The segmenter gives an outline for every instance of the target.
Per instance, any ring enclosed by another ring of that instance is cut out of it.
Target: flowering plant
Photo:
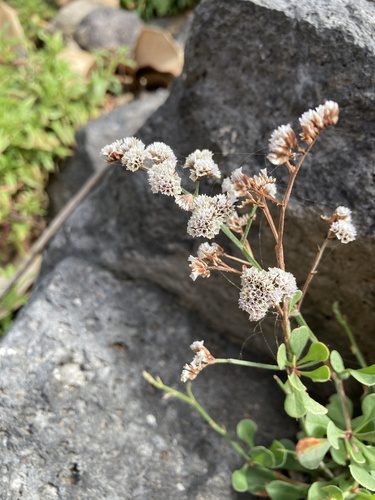
[[[189,177],[196,185],[192,193],[181,186],[181,179],[176,170],[177,160],[171,148],[163,143],[155,142],[147,147],[134,137],[116,141],[101,150],[108,162],[119,161],[129,171],[146,170],[152,192],[172,196],[179,207],[191,213],[187,228],[188,235],[210,239],[223,232],[242,254],[241,258],[228,252],[216,243],[205,242],[200,245],[196,256],[189,256],[192,279],[208,278],[213,271],[237,274],[240,280],[239,308],[248,313],[250,322],[262,320],[271,310],[277,314],[284,338],[277,351],[277,364],[273,365],[237,359],[216,359],[201,340],[190,345],[195,355],[191,363],[183,367],[181,380],[187,383],[186,393],[174,389],[145,372],[144,377],[156,387],[194,407],[218,433],[224,436],[245,460],[244,466],[233,473],[232,483],[235,490],[277,500],[306,498],[310,500],[333,499],[339,500],[375,498],[375,405],[375,395],[371,387],[375,384],[375,365],[368,366],[345,319],[335,303],[334,314],[348,336],[360,369],[346,368],[340,354],[320,341],[307,324],[301,312],[302,303],[330,240],[335,239],[345,244],[355,240],[356,233],[349,208],[338,206],[330,216],[322,217],[327,225],[327,232],[303,286],[299,290],[294,276],[285,269],[284,250],[285,215],[297,175],[306,157],[321,132],[338,121],[339,109],[335,102],[329,101],[303,114],[300,119],[300,141],[290,125],[280,126],[271,134],[267,159],[275,166],[284,165],[289,175],[287,186],[281,196],[277,195],[276,180],[264,169],[251,178],[239,168],[222,182],[222,193],[212,196],[200,194],[200,180],[207,177],[220,179],[221,173],[209,150],[197,150],[188,156],[183,168],[189,169]],[[286,378],[273,377],[285,395],[284,409],[289,416],[299,420],[301,430],[296,445],[287,439],[274,440],[268,448],[254,445],[255,423],[247,418],[237,425],[237,439],[233,439],[226,430],[212,419],[194,397],[190,384],[204,368],[217,363],[229,363],[285,372]],[[247,236],[258,210],[263,212],[274,239],[277,267],[263,268],[254,255]],[[303,379],[319,382],[333,380],[336,390],[325,407],[309,395]],[[362,385],[361,413],[353,418],[352,404],[345,392],[344,379],[353,378]],[[277,218],[271,213],[271,203],[278,208]]]

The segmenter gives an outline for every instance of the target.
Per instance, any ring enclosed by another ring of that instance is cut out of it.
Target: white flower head
[[[194,196],[190,193],[186,193],[188,194],[180,194],[176,196],[175,197],[175,201],[177,205],[181,208],[186,211],[192,211],[194,207]]]
[[[239,302],[240,309],[245,310],[249,315],[250,321],[258,321],[264,318],[270,308],[284,300],[288,300],[294,296],[297,290],[296,280],[292,274],[277,268],[271,268],[267,271],[263,270],[259,270],[254,267],[245,270],[241,277],[241,288]]]
[[[234,197],[239,198],[245,196],[247,191],[249,187],[249,177],[242,172],[242,166],[233,171],[230,177],[223,180],[222,187],[222,191]]]
[[[352,222],[348,220],[343,219],[339,219],[331,224],[330,231],[335,234],[336,238],[343,243],[346,244],[356,239],[357,233],[356,229]]]
[[[107,157],[107,162],[109,163],[121,159],[122,154],[120,148],[122,141],[123,140],[117,140],[112,143],[108,145],[107,145],[101,149],[100,154]]]
[[[169,146],[162,142],[155,142],[146,147],[146,151],[149,158],[153,164],[159,164],[167,161],[176,165],[177,160],[175,155],[173,151]]]
[[[185,364],[181,375],[181,381],[186,382],[189,380],[194,380],[201,371],[207,366],[215,363],[215,359],[210,352],[204,345],[204,341],[194,341],[190,347],[195,354],[195,355],[190,365]]]
[[[250,214],[245,214],[241,216],[239,216],[237,212],[234,212],[234,214],[228,220],[226,224],[232,231],[241,234],[243,234],[243,229],[248,223],[250,216]],[[252,218],[254,220],[256,216],[255,213]]]
[[[187,231],[190,236],[194,237],[198,237],[202,236],[206,238],[211,239],[220,232],[220,226],[227,221],[229,217],[233,214],[234,208],[234,200],[230,195],[220,194],[213,197],[210,197],[206,195],[200,195],[195,198],[193,212],[191,218],[189,219]]]
[[[351,211],[349,208],[342,206],[340,206],[336,208],[334,212],[334,216],[337,216],[337,218],[349,221],[351,221]]]
[[[204,150],[197,150],[190,154],[187,158],[183,168],[189,168],[191,172],[190,173],[190,180],[196,181],[203,177],[212,177],[219,178],[221,177],[221,173],[217,165],[213,160],[213,153],[206,149]]]
[[[259,191],[263,191],[266,194],[274,198],[276,195],[277,189],[275,184],[277,179],[268,176],[267,170],[266,168],[261,170],[258,176],[256,175],[249,180],[253,183],[254,188]]]
[[[206,242],[201,244],[198,248],[197,254],[198,258],[203,260],[209,263],[216,263],[221,260],[219,256],[224,254],[224,251],[222,247],[216,243],[211,243]]]
[[[324,128],[336,124],[339,116],[339,109],[338,104],[332,101],[326,101],[326,103],[317,107],[315,110],[309,110],[302,115],[299,120],[303,132],[300,135],[302,140],[309,144],[313,142]]]
[[[121,160],[122,164],[129,170],[134,171],[143,166],[145,160],[147,156],[144,143],[140,140],[134,137],[128,137],[123,139],[114,141],[113,143],[102,148],[100,155],[107,156],[107,162],[109,163],[114,161]]]
[[[201,258],[192,256],[189,256],[188,261],[190,262],[189,267],[190,267],[192,271],[190,275],[190,277],[194,282],[198,277],[207,278],[211,275],[208,265],[206,261]]]
[[[173,161],[166,161],[160,164],[156,164],[148,170],[148,177],[150,186],[153,193],[161,193],[168,196],[178,196],[181,192],[181,180],[176,171],[175,166]]]
[[[297,147],[297,140],[294,132],[289,123],[288,125],[282,125],[272,132],[271,136],[269,140],[269,149],[270,153],[268,154],[267,158],[271,163],[275,165],[279,165],[284,163],[288,160],[295,157],[295,153],[293,152]]]

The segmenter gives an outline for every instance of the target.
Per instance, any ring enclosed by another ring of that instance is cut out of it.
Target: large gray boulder
[[[217,357],[237,356],[241,348],[222,338],[221,333],[242,339],[252,351],[243,355],[253,360],[258,352],[276,354],[275,319],[271,317],[256,327],[237,308],[237,291],[219,275],[194,283],[188,279],[187,257],[198,245],[185,234],[186,213],[177,211],[172,199],[151,194],[142,173],[132,174],[115,165],[99,189],[73,215],[48,249],[41,277],[30,302],[3,341],[0,352],[1,424],[4,445],[2,460],[4,498],[121,499],[219,499],[236,498],[229,485],[230,471],[242,461],[196,416],[176,401],[160,402],[160,397],[140,378],[143,368],[176,386],[181,365],[191,359],[188,347],[192,340],[204,340]],[[374,191],[372,174],[374,105],[373,95],[375,6],[363,0],[347,7],[347,2],[316,0],[312,2],[268,0],[202,0],[198,7],[187,47],[185,72],[175,85],[168,100],[137,134],[147,143],[160,140],[170,144],[181,160],[196,148],[211,148],[225,173],[243,165],[245,171],[256,173],[266,165],[267,139],[274,128],[284,123],[295,123],[302,112],[329,99],[337,100],[342,110],[338,126],[324,132],[301,173],[289,218],[287,266],[301,281],[326,230],[314,221],[340,204],[352,207],[359,232],[358,241],[328,253],[306,303],[306,316],[332,348],[345,343],[332,319],[331,302],[340,298],[362,345],[369,348],[375,320],[372,301],[374,270],[372,257],[374,217],[371,208]],[[268,374],[214,366],[206,370],[194,384],[196,395],[217,420],[232,430],[239,418],[252,417],[261,423],[262,439],[294,433],[282,417],[281,394]],[[253,243],[266,267],[273,265],[270,242],[260,221]],[[83,144],[85,161],[101,162],[90,142]],[[107,142],[121,137],[121,111],[116,112],[111,130],[116,132]],[[108,132],[107,117],[94,122],[99,132]],[[285,179],[281,166],[272,172],[282,183]],[[219,188],[208,184],[210,192]]]

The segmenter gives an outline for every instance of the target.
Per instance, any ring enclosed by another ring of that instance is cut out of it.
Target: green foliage
[[[174,15],[183,11],[186,9],[195,7],[200,0],[121,0],[121,6],[129,10],[136,10],[144,20],[148,20],[154,17],[160,17],[170,15]]]
[[[57,162],[71,154],[76,130],[90,118],[98,114],[108,90],[115,90],[113,72],[119,58],[113,57],[111,61],[107,54],[99,54],[97,68],[87,81],[72,72],[66,63],[58,58],[63,46],[60,34],[52,35],[39,31],[39,38],[43,43],[43,47],[38,50],[33,42],[28,45],[27,57],[21,59],[13,49],[15,40],[7,41],[0,37],[0,51],[3,61],[0,67],[0,79],[2,83],[0,91],[0,221],[0,230],[4,236],[1,241],[0,250],[0,262],[7,262],[15,252],[23,252],[29,241],[40,217],[44,215],[46,206],[45,187],[49,173],[53,171]]]

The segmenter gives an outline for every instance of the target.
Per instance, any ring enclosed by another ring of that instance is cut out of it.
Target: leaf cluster
[[[65,62],[58,57],[63,47],[62,37],[58,34],[52,35],[40,30],[39,39],[43,41],[43,47],[39,49],[32,42],[28,44],[26,57],[20,57],[14,49],[17,40],[10,40],[0,37],[0,52],[2,56],[0,67],[0,77],[2,84],[0,91],[0,214],[2,238],[0,244],[0,262],[8,262],[14,253],[24,251],[37,225],[38,217],[45,215],[46,203],[45,188],[49,173],[54,171],[57,163],[71,154],[76,130],[91,117],[97,115],[103,103],[107,91],[114,88],[114,65],[104,54],[98,55],[98,66],[87,81],[73,73]]]
[[[340,500],[374,498],[375,482],[375,394],[370,391],[375,382],[375,365],[355,370],[346,368],[339,354],[334,350],[331,354],[327,347],[320,342],[314,341],[308,345],[310,334],[308,327],[302,326],[291,331],[289,349],[283,344],[279,347],[277,359],[279,367],[287,372],[287,382],[277,381],[286,395],[284,409],[289,416],[299,418],[302,431],[296,446],[288,440],[273,441],[269,448],[254,445],[254,438],[257,428],[256,424],[249,420],[242,420],[237,427],[237,436],[250,447],[248,453],[251,458],[243,467],[233,473],[232,483],[235,490],[269,497],[274,500],[299,499],[317,500],[328,499]],[[325,407],[309,396],[301,378],[306,377],[316,382],[323,382],[332,378],[337,381],[337,386],[350,376],[368,388],[362,400],[362,413],[353,419],[352,403],[346,396],[344,402],[341,393],[333,395]],[[287,357],[287,351],[293,355]]]

